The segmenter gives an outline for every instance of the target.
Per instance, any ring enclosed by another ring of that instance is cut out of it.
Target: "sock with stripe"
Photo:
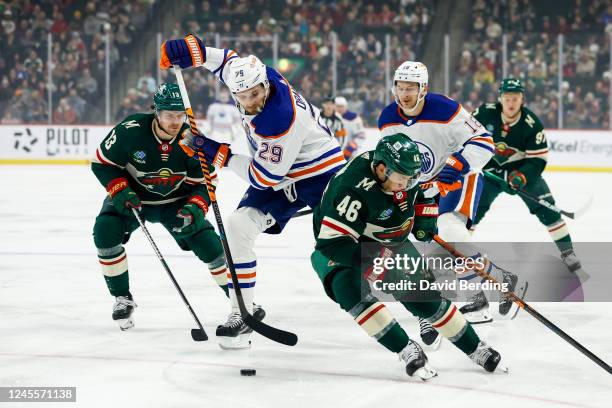
[[[384,304],[380,302],[373,295],[369,294],[362,299],[361,295],[360,276],[359,271],[347,268],[338,272],[333,276],[331,284],[332,290],[337,303],[352,316],[355,321],[366,333],[380,344],[394,353],[398,353],[404,349],[408,343],[409,338],[407,334],[398,323]]]
[[[234,265],[244,303],[248,312],[252,314],[253,310],[254,287],[256,282],[256,259],[254,258],[249,259],[241,258],[237,258]],[[227,272],[227,284],[231,304],[233,312],[239,312],[238,302],[236,296],[233,283],[228,269]]]
[[[560,220],[552,224],[546,226],[551,237],[555,243],[561,253],[568,251],[573,250],[573,246],[570,234],[566,224],[564,220],[560,219]]]
[[[223,291],[229,298],[229,294],[227,280],[227,270],[226,261],[224,255],[222,255],[212,261],[207,263],[208,268],[211,275],[217,284]]]
[[[426,319],[442,336],[446,338],[462,351],[467,354],[471,354],[477,347],[480,340],[478,336],[471,325],[455,305],[447,299],[442,298],[438,302],[420,302],[402,303],[405,307],[418,317]]]
[[[122,245],[118,245],[111,248],[97,248],[99,261],[109,292],[114,296],[129,296],[129,284],[128,265],[126,251]]]

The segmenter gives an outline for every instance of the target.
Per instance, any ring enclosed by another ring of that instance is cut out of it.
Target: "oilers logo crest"
[[[434,169],[435,157],[433,151],[426,145],[418,141],[415,141],[418,147],[421,154],[421,171],[425,174],[430,172]]]

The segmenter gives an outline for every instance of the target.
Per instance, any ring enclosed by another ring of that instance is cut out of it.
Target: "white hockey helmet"
[[[234,94],[251,89],[262,83],[267,91],[269,86],[269,82],[267,76],[265,63],[264,65],[260,59],[253,55],[249,55],[248,57],[238,58],[232,62],[229,68],[225,82],[232,94]]]
[[[410,61],[404,61],[395,71],[393,81],[392,93],[395,97],[395,86],[398,81],[418,83],[419,87],[417,101],[413,107],[407,110],[409,113],[415,110],[418,105],[425,96],[427,92],[428,80],[428,71],[426,65],[420,62]],[[396,96],[396,102],[399,102]]]
[[[335,104],[338,106],[348,106],[348,103],[346,98],[342,96],[337,96],[335,99]]]

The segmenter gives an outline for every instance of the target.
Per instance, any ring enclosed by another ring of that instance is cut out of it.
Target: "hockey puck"
[[[241,376],[255,376],[256,374],[256,370],[254,369],[241,369],[240,372]]]

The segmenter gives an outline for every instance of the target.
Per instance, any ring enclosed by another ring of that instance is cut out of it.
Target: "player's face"
[[[335,111],[335,104],[332,102],[325,102],[323,103],[323,107],[324,115],[327,116],[332,116]]]
[[[347,107],[342,105],[335,105],[335,110],[341,115],[345,115],[343,114],[347,111]]]
[[[380,179],[383,180],[382,185],[383,190],[387,192],[393,192],[404,191],[408,189],[413,188],[418,182],[418,175],[413,177],[408,176],[403,174],[391,171],[392,172],[387,172],[383,164],[379,164],[376,169],[376,172]]]
[[[503,93],[501,96],[501,100],[502,108],[504,115],[511,118],[515,116],[519,113],[523,99],[523,94],[516,92],[509,93]]]
[[[395,87],[395,93],[396,97],[400,104],[402,108],[411,109],[415,105],[418,98],[419,88],[419,84],[414,82],[397,81]]]
[[[173,111],[163,110],[158,113],[157,118],[162,129],[172,136],[176,136],[181,128],[185,120],[186,114],[182,111]]]
[[[256,114],[262,111],[265,104],[266,95],[266,91],[262,83],[255,87],[235,94],[235,97],[238,103],[240,104],[247,114],[252,115]]]

